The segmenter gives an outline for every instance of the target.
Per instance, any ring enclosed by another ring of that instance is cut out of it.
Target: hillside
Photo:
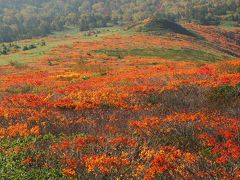
[[[207,27],[199,25],[193,24],[185,24],[185,27],[193,31],[199,35],[205,38],[211,45],[212,46],[216,47],[215,48],[234,56],[240,57],[240,50],[239,52],[240,46],[240,29],[238,28],[218,28],[214,26],[207,26]]]
[[[226,28],[214,26],[205,26],[194,23],[184,23],[180,24],[166,19],[158,18],[154,19],[148,18],[143,21],[133,24],[129,25],[124,29],[128,31],[131,30],[137,32],[143,32],[152,35],[157,35],[169,37],[175,37],[180,36],[178,37],[187,41],[191,41],[202,46],[206,48],[215,49],[222,52],[235,57],[240,57],[240,28]]]
[[[169,23],[153,26],[149,20],[139,24],[149,25],[147,31],[136,31],[135,27],[128,29],[117,26],[109,28],[99,28],[79,33],[78,28],[73,27],[61,32],[55,32],[46,37],[22,40],[0,44],[0,179],[157,179],[207,179],[211,177],[215,179],[239,179],[239,148],[240,98],[239,94],[240,82],[240,59],[236,57],[239,53],[239,28],[229,29],[213,26],[204,26],[190,23],[184,24],[171,23],[169,29]]]
[[[240,26],[240,0],[0,0],[0,180],[56,180],[195,180],[240,180]]]

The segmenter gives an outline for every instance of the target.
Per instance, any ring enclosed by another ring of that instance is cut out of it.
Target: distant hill
[[[23,0],[19,1],[13,0],[0,0],[0,42],[12,41],[16,40],[48,35],[53,31],[62,31],[65,26],[71,26],[78,27],[80,31],[88,30],[93,28],[120,25],[124,25],[138,22],[150,17],[163,17],[169,20],[174,20],[177,22],[181,20],[190,22],[194,21],[206,25],[218,25],[224,22],[234,22],[229,24],[237,25],[240,21],[240,0],[186,0],[146,0],[142,1],[136,0]],[[167,25],[178,29],[175,24],[170,24],[166,21]]]
[[[193,37],[198,38],[200,38],[200,36],[185,28],[179,24],[175,22],[165,19],[157,18],[153,18],[155,19],[147,19],[144,21],[130,26],[126,29],[132,29],[136,31],[145,32],[150,33],[156,35],[163,35],[167,33],[175,33]]]

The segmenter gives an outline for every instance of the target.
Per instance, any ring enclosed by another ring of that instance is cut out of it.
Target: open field
[[[212,27],[200,27],[193,24],[185,24],[205,40],[179,34],[174,33],[163,35],[155,35],[131,30],[124,30],[118,27],[98,29],[92,32],[79,33],[74,29],[70,29],[64,33],[54,33],[50,37],[13,42],[22,48],[27,45],[36,44],[36,48],[25,51],[21,49],[0,57],[0,179],[147,179],[239,179],[240,175],[239,164],[240,152],[240,60],[237,56],[239,44],[236,39],[224,35],[227,30],[214,29],[218,35],[209,37],[208,32],[212,32]],[[234,36],[238,37],[240,30],[236,27]],[[42,41],[47,44],[43,46],[37,45]]]

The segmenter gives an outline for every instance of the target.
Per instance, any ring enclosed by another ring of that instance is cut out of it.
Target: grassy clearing
[[[134,56],[147,57],[151,57],[155,58],[155,57],[168,59],[183,60],[194,60],[211,61],[215,61],[219,60],[226,59],[226,57],[209,53],[206,52],[201,50],[187,49],[167,49],[162,48],[158,49],[133,49],[127,50],[123,49],[105,50],[98,50],[94,52],[96,52],[105,54],[109,56],[114,57],[121,59],[122,59],[127,56]]]
[[[58,38],[60,39],[46,40],[46,46],[37,46],[37,48],[31,50],[25,51],[20,50],[19,52],[8,54],[10,55],[1,55],[0,58],[0,65],[9,65],[10,62],[27,63],[28,63],[37,59],[47,56],[47,52],[48,52],[53,48],[57,47],[59,45],[67,44],[65,45],[71,44],[75,41],[71,39],[64,39]],[[25,45],[34,44],[40,42],[40,40],[33,40],[29,42],[16,42],[14,43],[22,47]]]
[[[220,25],[220,27],[227,28],[233,28],[240,27],[240,24],[236,22],[230,21],[223,21]]]
[[[45,38],[46,46],[37,46],[37,48],[31,50],[25,51],[19,50],[18,52],[7,54],[9,55],[0,55],[0,65],[8,65],[12,62],[24,64],[26,63],[33,62],[38,59],[41,58],[48,56],[47,51],[48,53],[51,49],[56,47],[60,45],[69,45],[75,42],[74,38],[78,38],[84,41],[95,41],[100,40],[104,37],[110,35],[116,34],[122,32],[121,28],[119,27],[105,28],[99,28],[95,30],[101,32],[95,36],[96,35],[90,36],[86,36],[85,33],[87,32],[79,32],[78,28],[70,27],[66,27],[65,31],[59,32],[53,32],[49,37],[55,39],[51,39]],[[24,41],[17,41],[12,43],[15,44],[21,47],[32,44],[36,44],[40,42],[42,40],[34,39],[26,42]],[[72,37],[73,38],[68,38],[68,37]]]

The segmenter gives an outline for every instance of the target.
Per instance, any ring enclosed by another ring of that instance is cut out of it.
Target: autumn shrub
[[[101,63],[90,63],[79,61],[78,61],[76,65],[75,67],[74,65],[74,70],[84,72],[89,72],[98,74],[103,76],[108,74],[111,70],[111,67],[109,66],[104,65]]]
[[[24,85],[22,86],[11,86],[6,89],[6,93],[7,92],[11,94],[23,94],[30,93],[32,92],[34,87],[31,85]]]
[[[156,144],[160,144],[165,146],[169,146],[169,145],[178,147],[178,149],[195,151],[199,146],[199,142],[197,139],[196,135],[198,131],[195,129],[196,123],[199,119],[198,114],[187,114],[184,113],[180,114],[176,114],[167,116],[161,119],[159,118],[146,118],[140,121],[130,121],[130,127],[133,127],[133,132],[139,136],[139,137],[148,142],[149,146],[155,147]]]
[[[221,73],[223,72],[226,73],[233,74],[240,73],[240,65],[236,65],[232,64],[228,63],[230,64],[224,63],[226,64],[222,64],[218,67],[218,71]]]
[[[82,74],[76,73],[67,73],[69,74],[57,75],[56,79],[57,78],[59,80],[66,81],[70,81],[74,79],[77,79],[81,77],[84,78],[85,76],[82,77]]]
[[[51,60],[48,60],[48,64],[49,66],[53,66],[53,64]]]
[[[183,85],[178,88],[178,90],[169,90],[165,91],[160,94],[160,102],[162,106],[170,110],[170,112],[178,112],[182,110],[193,112],[191,111],[197,111],[204,107],[207,103],[207,97],[208,89],[197,85]]]
[[[10,62],[9,60],[9,65],[14,67],[18,69],[23,68],[25,68],[27,65],[18,61],[11,60]]]

